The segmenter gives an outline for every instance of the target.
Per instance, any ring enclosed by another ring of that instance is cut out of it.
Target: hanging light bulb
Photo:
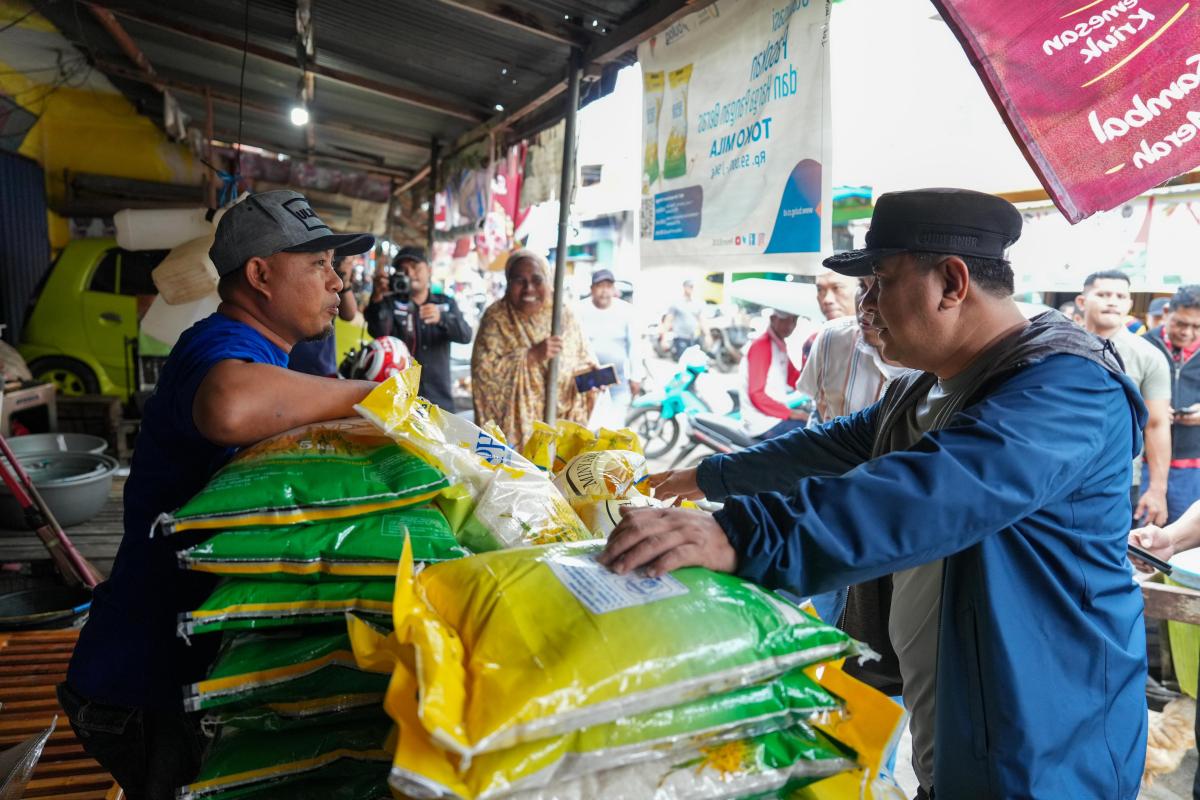
[[[309,113],[303,105],[297,105],[292,108],[290,112],[290,120],[293,125],[300,127],[307,125],[309,121]]]

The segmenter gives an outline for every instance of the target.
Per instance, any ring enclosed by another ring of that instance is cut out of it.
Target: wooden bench
[[[0,749],[7,749],[46,729],[57,714],[58,721],[26,788],[24,798],[67,800],[117,800],[124,795],[111,776],[96,762],[84,753],[56,699],[55,686],[65,675],[67,664],[78,636],[77,629],[54,631],[35,631],[0,634]]]

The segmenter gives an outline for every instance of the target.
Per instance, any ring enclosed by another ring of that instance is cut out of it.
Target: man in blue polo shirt
[[[343,283],[333,268],[334,257],[361,254],[374,244],[370,234],[334,234],[296,191],[272,191],[250,196],[227,212],[220,221],[210,256],[220,276],[218,311],[184,332],[170,354],[155,392],[147,403],[124,496],[125,532],[109,579],[95,589],[90,615],[73,655],[58,697],[86,751],[113,774],[130,800],[169,798],[197,773],[202,749],[196,720],[182,709],[182,687],[203,678],[215,651],[219,636],[197,636],[187,642],[176,636],[177,613],[195,608],[214,587],[211,577],[180,570],[172,546],[150,531],[159,515],[175,510],[196,493],[239,448],[300,425],[353,415],[353,408],[376,384],[360,381],[332,381],[287,370],[288,353],[296,343],[330,337]]]

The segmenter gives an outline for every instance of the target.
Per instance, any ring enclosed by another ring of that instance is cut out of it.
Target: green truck
[[[18,348],[36,380],[54,383],[63,395],[105,394],[130,399],[139,391],[152,388],[166,354],[138,354],[139,321],[158,293],[150,274],[167,255],[167,250],[128,251],[118,247],[114,239],[80,239],[67,245],[51,268],[37,293]],[[356,325],[338,320],[336,324],[338,350],[342,355],[367,335]]]

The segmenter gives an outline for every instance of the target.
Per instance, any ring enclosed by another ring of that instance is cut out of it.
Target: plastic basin
[[[39,433],[6,439],[11,449],[19,458],[30,454],[50,452],[83,452],[101,454],[107,450],[108,442],[100,437],[81,433]]]
[[[61,526],[67,527],[85,522],[97,514],[108,500],[114,474],[118,467],[118,462],[109,456],[91,453],[56,452],[31,454],[17,457]],[[6,486],[0,485],[0,528],[19,530],[27,530],[23,511]]]

